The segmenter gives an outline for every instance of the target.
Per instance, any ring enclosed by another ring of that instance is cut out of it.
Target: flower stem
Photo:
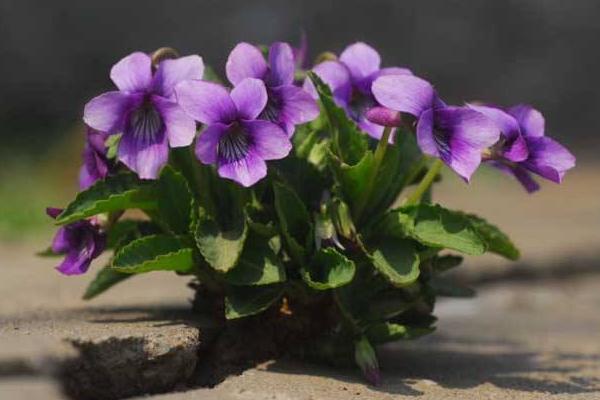
[[[373,167],[369,175],[366,189],[356,205],[355,214],[355,220],[359,221],[372,194],[379,171],[387,150],[390,136],[391,136],[393,129],[392,127],[385,127],[381,138],[375,151],[374,158]]]
[[[408,197],[404,203],[404,205],[413,205],[419,203],[421,199],[424,194],[431,186],[434,180],[443,166],[443,162],[439,159],[436,159],[433,163],[412,194]]]

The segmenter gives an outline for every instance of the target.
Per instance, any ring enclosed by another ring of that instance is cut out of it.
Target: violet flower
[[[203,164],[216,164],[220,176],[233,180],[246,187],[250,186],[267,175],[267,167],[265,161],[285,158],[289,153],[292,146],[287,134],[280,126],[270,121],[258,119],[268,102],[267,90],[263,81],[251,77],[238,82],[230,93],[223,87],[217,84],[203,81],[188,81],[178,84],[176,91],[181,107],[190,115],[207,126],[197,139],[195,151],[197,157]]]
[[[380,105],[373,95],[371,88],[373,81],[381,76],[392,75],[412,75],[411,71],[407,69],[398,67],[380,68],[381,58],[377,51],[365,43],[359,42],[347,47],[341,54],[338,61],[324,61],[313,68],[313,72],[319,76],[330,88],[338,106],[342,107],[351,118],[358,124],[359,128],[379,141],[383,133],[384,127],[373,123],[366,118],[366,114],[369,109]],[[305,87],[314,97],[319,98],[311,81],[308,78],[305,82]]]
[[[145,53],[135,52],[115,64],[111,70],[110,77],[119,90],[108,92],[94,98],[85,105],[84,120],[89,127],[111,134],[123,133],[119,143],[117,158],[143,179],[155,179],[163,165],[167,164],[169,147],[183,147],[191,144],[195,135],[196,127],[194,120],[179,107],[174,96],[174,88],[177,83],[189,79],[202,79],[204,68],[202,58],[196,55],[163,60],[153,72],[151,57]]]
[[[563,146],[554,140],[545,136],[545,122],[541,113],[527,105],[519,105],[505,109],[494,106],[483,106],[470,104],[469,107],[485,115],[497,124],[502,133],[501,140],[494,146],[490,150],[488,158],[492,165],[507,173],[514,176],[524,187],[530,193],[539,190],[539,184],[532,178],[530,172],[556,183],[561,183],[566,171],[575,166],[575,157]]]
[[[107,156],[108,149],[105,142],[109,135],[88,127],[86,134],[86,141],[83,156],[83,164],[80,170],[79,177],[79,186],[80,190],[84,190],[88,188],[97,181],[105,178],[113,167],[111,162]]]
[[[231,51],[226,64],[226,74],[229,81],[235,86],[247,78],[254,78],[262,80],[266,86],[268,101],[258,118],[267,120],[276,123],[284,129],[288,136],[292,136],[296,125],[302,124],[311,121],[319,115],[319,107],[313,98],[300,87],[294,86],[295,62],[293,51],[290,44],[279,42],[274,44],[269,48],[268,64],[258,48],[248,43],[240,43]]]
[[[64,275],[76,275],[85,273],[88,269],[92,260],[98,257],[104,251],[106,244],[106,235],[100,231],[99,226],[92,220],[82,220],[64,226],[59,228],[53,240],[51,247],[52,251],[58,254],[65,254],[64,260],[56,269]],[[48,207],[46,211],[49,216],[55,219],[62,211],[61,209]]]
[[[501,133],[494,122],[482,114],[474,110],[464,107],[447,106],[438,96],[431,84],[424,80],[412,75],[381,76],[373,82],[372,90],[375,97],[380,104],[394,111],[411,114],[417,118],[416,132],[418,145],[425,154],[439,158],[468,182],[482,160],[482,151],[496,143]]]

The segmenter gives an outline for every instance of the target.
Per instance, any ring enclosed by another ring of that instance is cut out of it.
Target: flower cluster
[[[403,67],[384,67],[377,51],[365,43],[353,43],[338,55],[324,52],[311,68],[307,62],[305,39],[299,49],[279,41],[269,47],[240,42],[230,53],[225,66],[226,85],[198,55],[180,57],[174,49],[162,48],[152,53],[134,52],[114,65],[109,75],[117,89],[97,96],[86,104],[83,119],[88,129],[79,181],[80,193],[64,210],[49,208],[47,213],[61,226],[48,253],[66,255],[58,270],[67,275],[83,274],[105,248],[114,251],[110,264],[99,273],[85,296],[91,298],[133,274],[164,270],[191,275],[197,280],[204,311],[211,310],[213,318],[230,320],[264,313],[278,321],[282,314],[291,318],[289,329],[308,329],[290,334],[279,328],[273,332],[275,343],[286,343],[287,338],[315,335],[327,354],[354,354],[354,360],[373,384],[380,380],[375,345],[389,341],[413,338],[432,331],[435,297],[454,293],[439,275],[460,263],[460,257],[442,252],[447,251],[476,255],[489,251],[514,260],[520,253],[504,233],[480,217],[431,204],[431,188],[444,164],[468,182],[483,162],[515,177],[529,193],[539,189],[533,174],[559,184],[576,159],[566,148],[546,135],[542,113],[527,105],[504,107],[475,103],[448,105],[429,82]],[[129,219],[129,209],[142,210],[145,219]],[[305,323],[318,310],[318,324]]]

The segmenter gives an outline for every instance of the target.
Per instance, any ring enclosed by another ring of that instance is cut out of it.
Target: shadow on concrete
[[[401,345],[388,345],[380,349],[380,361],[384,382],[379,386],[370,388],[383,393],[418,397],[426,393],[411,387],[419,381],[427,380],[447,389],[470,389],[485,384],[491,384],[499,388],[524,392],[564,394],[600,393],[600,379],[584,375],[584,368],[593,367],[600,362],[600,355],[561,353],[546,355],[520,349],[518,345],[510,342],[499,342],[468,338],[452,339],[436,335],[429,340],[424,340],[419,343],[405,343]],[[281,359],[267,366],[269,371],[281,373],[322,376],[349,383],[365,382],[355,370],[349,369],[343,370],[305,364],[295,360]]]

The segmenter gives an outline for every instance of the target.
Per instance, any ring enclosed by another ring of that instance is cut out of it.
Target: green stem
[[[373,166],[367,182],[367,187],[360,198],[355,209],[355,220],[359,221],[372,194],[379,171],[387,150],[390,136],[394,128],[390,127],[385,127],[384,131],[375,151]]]
[[[436,159],[429,169],[428,171],[412,194],[408,197],[404,203],[404,205],[413,205],[419,203],[422,197],[426,191],[430,188],[432,184],[442,167],[443,163],[440,159]]]

